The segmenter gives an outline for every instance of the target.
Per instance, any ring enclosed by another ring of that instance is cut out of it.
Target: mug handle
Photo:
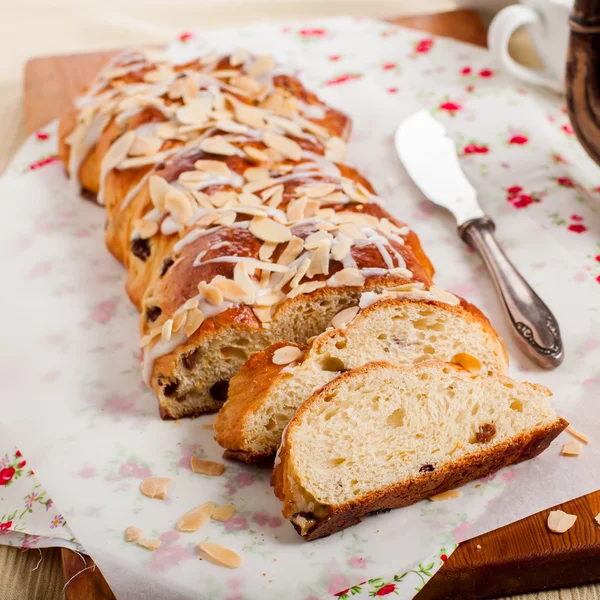
[[[511,5],[501,10],[491,22],[488,32],[488,46],[493,56],[514,76],[526,82],[547,87],[559,92],[563,91],[562,86],[545,71],[541,72],[521,65],[512,58],[508,51],[509,41],[513,33],[521,26],[540,22],[541,18],[537,11],[527,6],[521,5]]]

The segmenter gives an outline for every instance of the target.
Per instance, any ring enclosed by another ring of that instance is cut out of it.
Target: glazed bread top
[[[135,275],[146,261],[152,262],[153,273],[144,276],[143,289],[135,298],[139,308],[144,293],[161,299],[160,314],[152,320],[146,311],[142,319],[145,380],[150,381],[156,359],[170,354],[216,317],[227,314],[240,323],[268,330],[280,306],[300,295],[310,295],[324,288],[371,288],[409,285],[417,292],[430,286],[433,270],[414,233],[386,212],[370,185],[353,169],[341,164],[350,122],[342,113],[323,104],[296,79],[281,73],[271,56],[252,56],[242,49],[225,58],[212,54],[177,61],[163,52],[146,50],[126,53],[113,60],[78,103],[78,109],[61,122],[61,154],[72,178],[107,204],[109,224],[123,214],[126,248],[110,248]],[[154,248],[160,261],[149,261]]]

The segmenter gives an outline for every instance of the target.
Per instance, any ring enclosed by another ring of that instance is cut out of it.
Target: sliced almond
[[[199,305],[199,300],[196,298],[190,298],[184,303],[183,308],[185,310],[191,310],[198,307]]]
[[[299,221],[305,218],[305,211],[308,200],[309,199],[305,196],[297,199],[292,200],[287,206],[286,211],[286,215],[289,222],[292,223]]]
[[[187,317],[187,312],[185,311],[181,311],[183,312],[176,313],[173,319],[173,322],[172,331],[176,333],[185,324]]]
[[[244,178],[248,181],[252,181],[263,180],[270,178],[269,170],[261,167],[250,167],[245,170],[243,174]]]
[[[268,260],[272,256],[274,251],[277,247],[278,243],[268,242],[263,242],[259,250],[259,256],[260,260]]]
[[[276,350],[273,354],[272,358],[272,362],[277,365],[286,365],[295,361],[302,356],[303,352],[300,348],[293,346],[285,346]]]
[[[343,235],[352,240],[362,240],[366,239],[366,236],[360,229],[356,224],[350,223],[344,223],[339,226],[339,230]]]
[[[185,532],[193,532],[197,530],[208,521],[213,507],[213,502],[207,502],[194,508],[185,513],[177,522],[175,527],[178,531]]]
[[[269,162],[270,160],[269,156],[259,149],[255,147],[251,146],[245,146],[243,149],[248,158],[256,162]]]
[[[222,474],[225,468],[224,464],[206,460],[199,458],[195,456],[192,456],[190,462],[191,470],[195,473],[203,474],[211,476],[217,476]]]
[[[255,305],[262,307],[270,307],[282,301],[284,297],[283,293],[279,291],[273,291],[260,295],[255,301]]]
[[[214,136],[204,139],[200,144],[200,148],[204,151],[208,153],[228,156],[232,156],[238,154],[238,149],[227,141],[223,136]]]
[[[157,233],[158,229],[158,223],[155,221],[150,221],[143,219],[139,219],[134,221],[133,225],[135,230],[139,233],[140,238],[147,239],[151,237]]]
[[[581,453],[582,449],[581,445],[575,440],[570,440],[562,446],[561,455],[568,456],[577,456]]]
[[[203,125],[208,119],[208,114],[211,108],[209,98],[198,98],[191,101],[187,104],[177,109],[176,114],[178,120],[183,124],[196,125]]]
[[[253,268],[250,266],[247,267],[248,263],[239,262],[235,265],[233,274],[234,282],[236,283],[244,290],[246,297],[246,302],[249,304],[253,304],[256,296],[256,289],[249,275],[248,268]]]
[[[354,286],[358,287],[363,286],[365,282],[365,278],[363,274],[356,268],[349,267],[341,270],[334,275],[335,283],[340,286],[347,286],[349,287]]]
[[[329,275],[329,245],[326,240],[322,240],[317,248],[313,252],[310,264],[306,274],[310,279],[316,275]]]
[[[462,492],[459,490],[449,490],[429,497],[429,500],[434,502],[439,501],[443,501],[451,499],[454,499],[462,497]]]
[[[275,64],[275,60],[271,54],[259,56],[254,62],[252,62],[247,69],[248,75],[252,77],[260,77],[267,74],[274,68]]]
[[[268,132],[263,135],[263,141],[265,145],[275,150],[284,156],[298,162],[302,156],[302,148],[298,143],[291,139],[280,135]]]
[[[590,439],[587,435],[583,433],[578,431],[570,425],[566,427],[567,432],[584,443],[587,444],[589,443]]]
[[[331,324],[335,329],[342,329],[346,327],[358,313],[360,309],[358,306],[354,306],[345,309],[336,314],[333,318]]]
[[[294,261],[301,253],[304,247],[304,243],[302,239],[298,237],[294,236],[290,240],[285,248],[279,257],[277,262],[281,265],[288,265]]]
[[[300,284],[294,287],[287,295],[288,298],[293,298],[301,294],[307,294],[313,292],[326,286],[326,283],[323,281],[312,281]]]
[[[178,182],[188,188],[200,187],[210,176],[210,174],[199,171],[187,171],[181,173],[178,178]]]
[[[165,179],[157,175],[152,175],[149,179],[149,192],[152,203],[159,211],[164,212],[165,210],[165,197],[171,186]]]
[[[143,533],[143,530],[134,526],[128,526],[125,531],[125,542],[131,542],[138,541],[141,537]]]
[[[456,305],[460,304],[460,300],[455,296],[449,292],[439,287],[439,286],[434,285],[429,288],[430,293],[438,299],[443,302],[447,303],[451,305]]]
[[[161,338],[163,342],[168,342],[170,339],[172,334],[173,326],[173,321],[172,319],[168,319],[163,323],[161,331]]]
[[[197,170],[208,173],[212,173],[221,175],[225,176],[229,176],[231,172],[229,168],[225,162],[218,161],[218,160],[201,159],[194,162],[194,166]]]
[[[239,75],[230,79],[230,85],[240,89],[246,92],[252,96],[258,93],[261,89],[261,85],[253,78],[249,76],[245,75]]]
[[[270,197],[268,201],[268,205],[273,208],[277,208],[283,200],[283,185],[273,193]],[[277,187],[279,186],[274,186]]]
[[[328,183],[319,183],[321,184],[306,185],[296,189],[296,193],[301,195],[305,195],[309,198],[321,198],[327,196],[335,191],[336,187],[334,184]]]
[[[199,550],[203,552],[209,559],[217,564],[230,568],[237,568],[241,566],[241,557],[233,551],[218,544],[209,542],[203,542],[198,545]]]
[[[189,336],[193,335],[201,325],[204,320],[204,315],[198,308],[194,308],[187,313],[186,321],[183,329],[186,335]]]
[[[152,137],[137,137],[131,146],[128,153],[131,156],[149,156],[158,152],[162,146],[163,140],[158,137],[150,136]]]
[[[107,172],[115,167],[125,159],[131,146],[135,142],[136,134],[132,131],[128,131],[114,141],[104,156],[102,160],[101,168],[103,172]]]
[[[482,363],[475,357],[469,354],[465,353],[459,353],[454,355],[450,362],[459,364],[468,371],[473,374],[477,374],[481,371],[482,367]]]
[[[250,223],[249,230],[255,237],[264,241],[274,243],[280,243],[288,241],[292,238],[291,231],[284,225],[269,218],[261,217],[254,217]]]
[[[168,488],[172,481],[170,478],[156,477],[150,477],[141,482],[140,491],[146,496],[150,498],[164,499]]]
[[[341,232],[336,239],[336,244],[332,248],[332,258],[337,261],[341,261],[347,256],[351,249],[352,240],[343,234]]]
[[[159,548],[161,544],[161,541],[157,539],[142,538],[137,540],[137,544],[142,547],[148,550],[153,551]]]
[[[290,282],[290,287],[293,288],[297,287],[302,279],[305,275],[310,265],[311,260],[308,256],[304,256],[304,257],[297,269],[296,273],[293,278]]]
[[[238,198],[237,192],[232,191],[228,191],[218,190],[220,191],[213,192],[208,198],[212,205],[217,208],[221,208],[226,206],[230,206],[235,203]]]
[[[258,179],[247,183],[243,185],[242,190],[245,193],[254,193],[264,189],[272,185],[275,180],[269,177],[263,179]]]
[[[265,119],[267,115],[267,111],[236,100],[231,97],[230,98],[234,108],[235,116],[237,121],[255,129],[264,129],[267,125]]]
[[[232,517],[236,512],[236,507],[233,505],[223,505],[219,506],[216,506],[211,509],[210,516],[213,519],[218,521],[225,522],[232,518]]]
[[[412,278],[413,274],[411,271],[405,268],[398,267],[393,269],[389,271],[391,275],[394,275],[407,278],[409,279]]]
[[[326,148],[325,157],[330,160],[339,162],[343,161],[346,155],[347,151],[347,147],[345,143],[341,138],[336,137],[332,137],[327,140],[326,144]]]
[[[192,217],[194,213],[192,202],[185,193],[171,186],[170,187],[165,196],[164,202],[166,210],[170,212],[172,216],[178,224],[185,225]]]
[[[229,60],[229,64],[232,66],[237,66],[242,64],[249,58],[249,54],[246,49],[238,48],[230,55]]]
[[[222,304],[224,299],[222,292],[215,286],[202,282],[198,284],[199,292],[203,295],[206,301],[210,304],[214,306],[218,306]]]
[[[549,530],[555,533],[563,533],[569,530],[574,524],[577,519],[576,515],[569,514],[559,510],[554,510],[549,513],[547,521],[547,525]]]
[[[328,232],[324,230],[318,230],[311,234],[305,239],[304,243],[304,247],[311,250],[316,249],[322,246],[324,241],[328,247],[333,239],[332,235]]]

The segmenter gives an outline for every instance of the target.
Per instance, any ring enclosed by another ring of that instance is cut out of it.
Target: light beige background
[[[102,0],[93,2],[86,0],[12,0],[9,8],[5,0],[0,15],[0,146],[0,174],[25,138],[22,104],[22,75],[25,62],[32,57],[46,54],[90,51],[143,43],[155,43],[167,41],[183,30],[241,25],[260,20],[279,21],[350,13],[378,17],[445,11],[465,7],[477,7],[487,22],[506,2],[502,0],[200,0]],[[60,550],[54,549],[24,551],[0,545],[0,600],[59,600],[64,598]],[[515,597],[510,600],[600,600],[600,585]],[[511,46],[512,54],[522,62],[535,66],[537,62],[526,36],[522,32],[514,37]]]

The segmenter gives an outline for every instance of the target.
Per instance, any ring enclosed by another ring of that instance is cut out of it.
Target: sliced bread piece
[[[404,506],[454,488],[506,466],[535,457],[569,424],[557,416],[549,402],[550,392],[545,386],[517,382],[504,376],[476,376],[456,365],[431,361],[413,366],[403,367],[382,363],[372,363],[339,376],[304,403],[289,424],[275,462],[273,481],[276,495],[284,502],[283,514],[304,538],[310,540],[325,536],[360,522],[361,518],[375,512]]]
[[[489,374],[504,374],[508,365],[504,347],[488,320],[472,305],[450,294],[436,290],[436,296],[427,291],[419,290],[424,296],[414,298],[400,292],[364,293],[361,299],[361,306],[344,310],[333,318],[334,328],[316,337],[303,357],[297,357],[299,346],[292,346],[287,352],[281,348],[286,344],[276,344],[254,355],[230,381],[228,398],[215,421],[216,439],[226,450],[227,457],[252,462],[268,459],[278,448],[283,430],[303,401],[343,371],[356,368],[368,362],[383,360],[397,364],[412,364],[431,359],[459,363],[473,371]]]

